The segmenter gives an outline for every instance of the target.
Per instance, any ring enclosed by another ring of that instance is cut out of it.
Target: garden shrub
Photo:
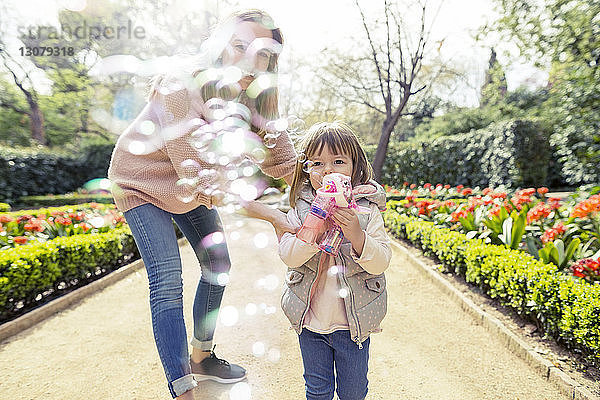
[[[61,237],[41,243],[36,243],[0,251],[0,322],[8,320],[34,305],[44,300],[47,296],[67,288],[80,285],[96,278],[96,275],[116,269],[127,259],[134,255],[140,257],[128,226],[103,233],[65,237]]]
[[[533,122],[525,120],[512,120],[493,124],[486,128],[472,132],[415,143],[390,143],[382,172],[381,183],[393,185],[398,182],[431,183],[443,182],[454,186],[460,184],[472,187],[497,187],[501,185],[510,188],[538,185],[545,182],[550,158],[550,147],[547,135]],[[376,148],[365,146],[371,159]]]
[[[384,213],[384,221],[389,232],[397,237],[408,240],[423,249],[425,254],[435,254],[444,266],[445,270],[459,273],[469,282],[483,289],[490,297],[498,299],[500,303],[509,307],[535,323],[548,334],[581,353],[596,366],[600,366],[600,285],[591,283],[560,273],[555,265],[551,263],[546,264],[526,253],[501,246],[484,243],[481,239],[468,239],[464,234],[440,227],[420,218],[397,213],[394,206],[389,206]]]

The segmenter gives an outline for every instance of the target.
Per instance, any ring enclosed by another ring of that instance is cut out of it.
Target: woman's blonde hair
[[[340,121],[328,122],[317,123],[310,127],[299,146],[299,156],[295,170],[290,192],[290,206],[295,207],[302,186],[309,182],[309,174],[304,167],[305,162],[316,155],[320,155],[326,145],[332,152],[347,155],[351,157],[353,164],[353,168],[351,180],[353,186],[364,184],[373,178],[373,171],[364,151],[361,146],[356,135],[350,126]]]
[[[211,67],[222,67],[222,58],[227,44],[236,25],[243,22],[254,22],[260,24],[271,31],[273,40],[283,46],[283,36],[280,29],[276,27],[272,18],[268,13],[256,8],[232,13],[214,28],[209,38],[203,43],[201,54],[194,58],[196,65],[190,74],[194,78],[204,71]],[[274,86],[264,90],[256,97],[255,102],[256,111],[258,112],[260,121],[269,121],[279,118],[278,105],[278,88]],[[217,81],[204,84],[200,91],[200,95],[205,102],[211,98],[217,97],[230,100],[232,96],[228,87],[217,88]],[[149,98],[155,95],[161,84],[169,79],[164,75],[159,75],[151,78]],[[273,52],[269,61],[267,72],[276,73],[278,64],[278,53]],[[264,136],[265,127],[252,124],[252,130]],[[259,124],[264,125],[264,122]]]

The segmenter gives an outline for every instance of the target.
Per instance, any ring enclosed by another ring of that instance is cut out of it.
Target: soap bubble
[[[86,182],[82,187],[89,192],[94,194],[97,193],[110,193],[112,183],[109,179],[105,178],[96,178]]]
[[[219,318],[221,322],[224,326],[233,326],[238,322],[239,316],[238,310],[233,306],[226,306],[221,308],[219,314]]]
[[[273,134],[267,133],[269,134],[265,134],[264,139],[263,137],[264,146],[269,149],[271,149],[275,147],[276,146],[277,136]]]
[[[234,384],[229,393],[230,400],[251,400],[251,388],[249,384],[245,382],[239,382]]]

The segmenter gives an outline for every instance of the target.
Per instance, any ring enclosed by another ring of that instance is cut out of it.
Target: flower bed
[[[529,319],[546,332],[582,354],[596,366],[600,364],[600,285],[594,278],[596,262],[573,262],[570,269],[558,262],[570,258],[566,255],[568,246],[559,249],[556,242],[559,236],[569,243],[577,243],[572,249],[571,259],[590,260],[589,253],[594,251],[594,224],[582,219],[583,214],[572,215],[573,211],[582,209],[586,212],[585,217],[597,218],[588,201],[584,207],[578,206],[583,202],[576,199],[564,202],[549,212],[532,212],[529,221],[526,214],[535,208],[537,204],[551,204],[555,201],[542,198],[544,193],[538,194],[540,198],[532,199],[533,192],[518,192],[509,198],[513,208],[509,215],[503,203],[508,196],[498,195],[494,197],[491,190],[459,204],[449,205],[446,200],[429,199],[425,206],[415,199],[390,200],[384,218],[388,230],[397,237],[408,240],[422,249],[427,254],[438,258],[446,270],[462,275],[466,281],[478,286],[489,295]],[[539,254],[544,248],[538,248],[537,259],[523,237],[542,236],[547,232],[541,229],[526,229],[527,221],[539,223],[535,216],[552,219],[544,222],[547,226],[556,227],[553,218],[565,218],[569,229],[553,237],[551,242],[559,256],[546,260]],[[500,233],[496,233],[490,226],[492,221],[501,225]],[[585,246],[580,242],[583,234],[589,235]],[[505,211],[508,215],[503,215],[501,211],[490,213],[495,207]],[[492,220],[495,216],[503,221]],[[509,225],[514,220],[515,227]],[[595,207],[593,198],[591,204]]]
[[[486,242],[524,251],[545,262],[552,262],[562,271],[573,274],[589,281],[600,281],[600,269],[597,262],[600,255],[600,194],[596,194],[600,188],[594,188],[589,192],[580,191],[564,199],[546,196],[548,188],[522,189],[513,193],[487,188],[481,190],[461,187],[451,188],[442,185],[417,187],[406,183],[402,189],[387,188],[390,199],[402,198],[402,200],[391,200],[389,204],[403,214],[412,215],[458,232],[464,233],[470,238],[480,238]],[[578,265],[574,262],[582,260]]]
[[[45,208],[34,210],[24,210],[12,212],[0,213],[0,250],[33,243],[39,243],[59,237],[87,234],[102,233],[123,226],[125,220],[112,204],[87,203],[82,205]]]
[[[42,303],[49,297],[96,279],[100,276],[117,268],[133,257],[139,257],[133,238],[128,227],[120,227],[107,232],[56,238],[42,243],[38,242],[23,246],[0,250],[0,322],[4,322],[17,316],[37,305]]]

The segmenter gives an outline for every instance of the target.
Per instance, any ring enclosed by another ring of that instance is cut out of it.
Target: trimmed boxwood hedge
[[[509,188],[538,186],[546,181],[551,154],[547,136],[535,123],[525,120],[512,120],[493,124],[486,128],[462,134],[438,138],[434,140],[415,143],[390,143],[382,172],[381,183],[393,186],[399,182],[424,183],[428,182],[433,184],[440,183],[455,185],[462,184],[466,186],[495,187],[503,185]],[[374,146],[364,146],[371,160],[376,150]]]
[[[36,243],[0,251],[0,323],[11,319],[45,300],[49,296],[75,286],[80,286],[95,279],[100,275],[116,269],[132,257],[140,258],[132,234],[127,226],[104,233],[60,237],[41,243]]]
[[[468,239],[464,234],[439,227],[430,222],[396,212],[393,206],[389,206],[383,217],[387,228],[396,237],[408,240],[422,249],[426,254],[436,256],[446,270],[463,275],[466,281],[478,286],[491,297],[499,300],[502,304],[510,307],[520,314],[530,319],[546,332],[582,354],[596,366],[600,366],[600,285],[586,282],[560,273],[554,264],[545,264],[526,253],[501,246],[486,244],[480,239]]]
[[[67,194],[55,195],[33,196],[25,196],[20,198],[17,203],[18,207],[25,208],[25,207],[32,208],[69,205],[79,204],[92,202],[108,204],[114,203],[114,199],[112,195],[108,194],[90,194],[68,193]]]
[[[111,155],[114,144],[96,144],[86,147],[80,155],[75,155],[47,150],[23,149],[17,150],[0,147],[0,200],[15,205],[19,198],[25,196],[68,193],[74,191],[91,179],[106,177]]]

